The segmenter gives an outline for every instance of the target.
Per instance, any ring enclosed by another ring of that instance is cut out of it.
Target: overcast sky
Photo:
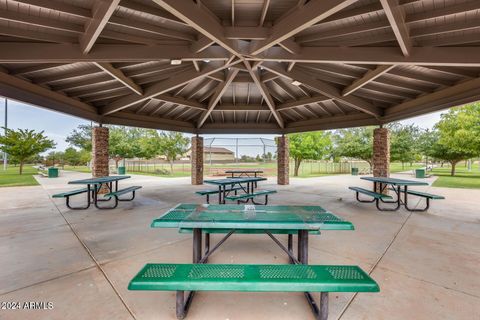
[[[33,129],[39,131],[45,131],[45,134],[56,142],[56,150],[61,151],[69,146],[65,141],[66,136],[75,128],[80,124],[89,124],[90,122],[82,119],[22,103],[10,100],[8,102],[8,128]],[[437,112],[405,120],[400,123],[415,124],[423,128],[432,128],[435,123],[440,119],[441,112]],[[247,138],[258,137],[273,139],[275,135],[265,135],[205,135],[206,138],[213,137],[232,138],[249,137]],[[4,127],[4,101],[0,98],[0,127]]]

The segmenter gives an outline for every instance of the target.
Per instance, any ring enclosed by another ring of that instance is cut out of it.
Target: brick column
[[[92,177],[101,177],[109,175],[109,129],[106,127],[94,127],[92,130]]]
[[[373,145],[373,177],[390,177],[390,136],[388,128],[374,128]],[[386,189],[384,193],[388,193]]]
[[[203,137],[195,136],[191,138],[191,185],[199,185],[203,184]]]
[[[277,183],[280,185],[289,185],[289,141],[287,136],[282,135],[281,137],[277,137]]]

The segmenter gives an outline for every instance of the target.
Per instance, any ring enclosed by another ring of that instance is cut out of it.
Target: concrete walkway
[[[81,173],[66,172],[58,179],[39,178],[41,187],[0,188],[0,302],[53,302],[53,310],[0,310],[0,319],[175,319],[175,292],[130,292],[126,289],[129,281],[146,262],[191,262],[191,236],[166,229],[150,229],[149,222],[179,202],[201,203],[202,199],[194,195],[194,191],[206,186],[189,186],[189,178],[162,178],[135,176],[122,185],[144,185],[136,200],[130,203],[121,203],[117,210],[101,211],[93,208],[83,211],[69,211],[61,199],[51,200],[50,194],[69,189],[66,181],[89,176]],[[343,175],[308,179],[292,179],[290,186],[276,186],[272,180],[260,185],[277,189],[279,193],[271,197],[271,204],[320,205],[354,223],[356,231],[328,231],[310,239],[310,264],[357,264],[369,272],[380,284],[381,292],[376,294],[331,294],[329,319],[480,319],[480,190],[432,188],[417,188],[446,196],[447,200],[433,202],[429,213],[412,213],[402,210],[392,213],[378,212],[372,204],[358,204],[348,186],[372,186],[356,177]],[[314,319],[301,293],[248,293],[202,292],[196,297],[187,319]],[[287,263],[287,257],[267,236],[234,235],[208,260],[213,263]]]

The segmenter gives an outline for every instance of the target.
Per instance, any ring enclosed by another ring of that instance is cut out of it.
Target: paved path
[[[179,202],[199,202],[204,199],[193,194],[206,186],[189,186],[189,178],[159,178],[135,175],[127,184],[144,186],[134,202],[120,204],[117,210],[102,211],[92,208],[85,211],[69,211],[60,199],[50,200],[50,194],[68,189],[66,181],[89,176],[81,173],[66,172],[58,179],[38,178],[42,186],[1,189],[0,200],[0,301],[41,301],[53,303],[53,310],[19,311],[0,310],[0,319],[175,319],[175,297],[173,292],[130,292],[126,290],[128,282],[145,262],[189,262],[191,258],[191,237],[172,230],[149,229],[151,220]],[[418,188],[447,196],[447,200],[433,202],[429,213],[412,213],[402,210],[392,213],[379,212],[370,204],[358,204],[347,187],[351,185],[370,187],[369,183],[348,175],[306,179],[291,179],[291,186],[275,186],[273,179],[261,185],[266,188],[275,188],[280,192],[271,197],[272,204],[305,204],[320,205],[353,222],[357,229],[353,232],[326,231],[320,237],[311,237],[310,263],[325,264],[357,264],[369,271],[382,287],[380,294],[332,294],[329,319],[480,319],[480,211],[478,205],[480,190],[451,189],[424,187]],[[235,293],[205,292],[200,294],[192,306],[188,319],[312,319],[311,313],[300,293]],[[260,235],[233,235],[209,261],[216,263],[287,263],[286,257],[267,237]]]

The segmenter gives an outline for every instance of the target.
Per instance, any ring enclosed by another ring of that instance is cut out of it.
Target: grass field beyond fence
[[[19,176],[19,168],[14,166],[9,166],[5,172],[2,167],[0,169],[0,187],[28,186],[37,185],[39,184],[33,176],[33,175],[37,174],[37,170],[30,165],[26,165],[23,169],[23,174]]]
[[[450,166],[438,167],[433,169],[432,174],[438,176],[437,180],[433,184],[434,187],[459,188],[463,188],[480,189],[480,170],[478,164],[473,165],[470,172],[463,163],[457,165],[456,170],[455,176],[451,176],[450,173],[451,169]]]

